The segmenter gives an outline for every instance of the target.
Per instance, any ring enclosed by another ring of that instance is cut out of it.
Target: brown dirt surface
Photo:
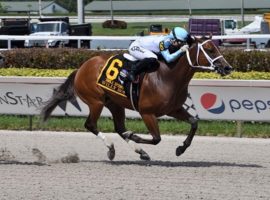
[[[136,153],[118,135],[110,133],[104,134],[114,143],[116,154],[114,161],[109,161],[107,157],[107,149],[100,139],[89,133],[43,132],[11,131],[1,130],[0,135],[0,200],[19,200],[76,199],[84,200],[93,199],[140,200],[144,199],[149,200],[201,199],[210,200],[214,199],[231,200],[252,200],[257,199],[270,200],[270,139],[233,138],[215,137],[203,137],[195,136],[193,143],[181,157],[175,157],[175,148],[183,143],[185,136],[171,136],[163,135],[161,143],[155,146],[147,145],[140,145],[151,157],[152,161],[141,161]]]

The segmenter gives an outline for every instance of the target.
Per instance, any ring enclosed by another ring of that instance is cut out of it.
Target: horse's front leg
[[[187,148],[191,145],[193,138],[197,130],[198,126],[198,120],[191,115],[182,107],[181,108],[174,111],[167,115],[173,117],[179,120],[185,121],[191,124],[191,127],[188,135],[187,136],[187,137],[183,143],[183,145],[182,146],[178,146],[176,150],[176,155],[179,156],[184,153]]]
[[[132,133],[131,131],[127,131],[125,125],[125,109],[122,107],[116,104],[111,101],[107,101],[106,103],[106,107],[109,109],[112,114],[114,123],[115,131],[116,132],[125,140],[134,151],[140,155],[140,159],[145,160],[150,160],[150,158],[148,154],[137,144],[133,141],[128,138]]]

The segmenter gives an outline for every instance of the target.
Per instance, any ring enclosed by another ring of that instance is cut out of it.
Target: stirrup
[[[136,77],[133,73],[129,73],[127,77],[128,80],[132,82],[135,82],[136,81]]]
[[[139,83],[139,76],[135,76],[137,77],[133,77],[135,78],[131,80],[132,79],[129,79],[131,82],[136,84]]]

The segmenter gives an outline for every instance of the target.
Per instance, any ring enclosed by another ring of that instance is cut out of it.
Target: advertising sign
[[[259,88],[227,87],[190,87],[191,96],[199,117],[205,119],[216,119],[229,120],[264,121],[270,121],[270,93],[269,88]]]
[[[57,79],[57,81],[52,79],[48,80],[42,78],[36,79],[29,78],[21,79],[12,78],[12,80],[8,82],[8,78],[5,78],[4,81],[0,79],[0,113],[3,114],[31,115],[39,115],[43,106],[49,99],[53,94],[57,88],[65,79]],[[88,116],[89,112],[88,106],[82,102],[78,97],[75,102],[66,101],[62,103],[53,111],[52,115],[56,115],[83,116]],[[104,109],[101,116],[111,116],[110,112],[105,108]],[[139,114],[133,110],[132,115],[134,117],[139,117]]]
[[[213,120],[232,120],[255,121],[270,121],[270,81],[251,81],[209,80],[192,80],[189,89],[189,95],[184,105],[184,107],[191,115],[200,119]],[[59,85],[64,82],[65,78],[12,78],[2,77],[0,80],[0,114],[39,115],[42,107],[46,101],[48,101]],[[75,102],[66,101],[57,106],[52,114],[55,115],[82,116],[87,116],[89,113],[89,107],[78,98]],[[141,117],[136,111],[126,110],[126,117]],[[111,116],[110,112],[105,108],[104,108],[101,116]]]

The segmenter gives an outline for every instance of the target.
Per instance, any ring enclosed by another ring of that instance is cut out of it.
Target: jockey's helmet
[[[188,32],[183,28],[179,27],[174,27],[176,28],[173,28],[169,35],[170,35],[170,37],[176,40],[185,41],[186,41],[188,36]]]

